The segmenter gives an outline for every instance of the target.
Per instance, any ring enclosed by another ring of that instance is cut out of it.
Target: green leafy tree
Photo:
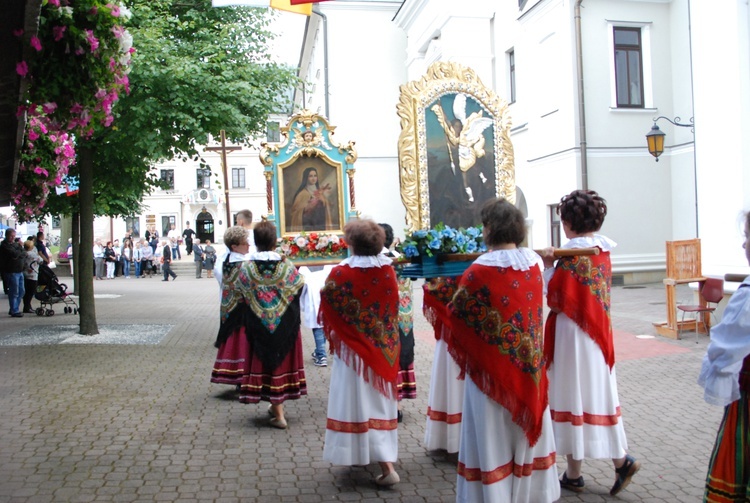
[[[177,158],[200,160],[198,148],[224,128],[229,139],[238,143],[247,143],[264,131],[268,115],[286,105],[281,101],[287,90],[296,84],[295,71],[271,61],[268,51],[270,17],[265,9],[239,8],[212,9],[210,0],[131,0],[124,2],[132,13],[127,28],[133,39],[132,69],[129,74],[129,95],[121,94],[113,112],[112,127],[95,124],[93,134],[77,141],[78,160],[69,173],[80,176],[79,198],[50,195],[44,210],[52,214],[80,215],[80,238],[73,237],[81,252],[74,250],[74,256],[81,258],[76,272],[92,270],[93,216],[126,216],[140,213],[140,200],[160,184],[149,172],[152,166],[161,161]],[[93,305],[93,277],[87,273],[77,276],[82,305]],[[94,309],[81,312],[81,334],[98,334]]]

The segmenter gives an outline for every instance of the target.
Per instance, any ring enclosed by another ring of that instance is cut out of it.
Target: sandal
[[[615,483],[610,491],[610,495],[615,496],[629,484],[633,476],[640,468],[640,462],[630,455],[626,455],[625,461],[621,467],[615,469],[616,475],[616,479]]]
[[[583,476],[580,476],[576,479],[568,479],[566,472],[564,472],[562,477],[560,480],[560,484],[561,488],[566,489],[578,493],[583,492],[584,488],[584,481]]]
[[[277,417],[274,417],[270,419],[269,424],[273,427],[279,429],[287,429],[287,422],[284,420]]]

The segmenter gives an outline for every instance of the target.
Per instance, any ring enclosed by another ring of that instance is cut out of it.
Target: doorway
[[[204,208],[196,217],[196,236],[203,244],[207,238],[211,243],[215,243],[214,230],[214,220],[212,215]]]

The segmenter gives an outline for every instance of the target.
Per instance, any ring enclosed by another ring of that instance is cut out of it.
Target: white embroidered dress
[[[366,465],[372,462],[396,462],[398,457],[398,440],[397,429],[377,429],[369,426],[380,421],[395,422],[397,418],[397,401],[395,396],[387,398],[368,383],[358,373],[356,369],[351,368],[334,353],[330,382],[327,419],[337,424],[350,426],[349,431],[336,431],[326,428],[323,459],[335,465]],[[351,256],[339,264],[364,268],[388,266],[392,260],[382,256]]]
[[[549,402],[552,415],[558,456],[572,455],[574,459],[619,459],[626,455],[627,441],[622,421],[617,388],[615,365],[610,369],[599,346],[573,320],[559,312],[556,322],[556,330],[554,360],[549,369]],[[562,248],[579,248],[598,247],[608,252],[617,245],[605,236],[597,235],[591,237],[580,237],[570,240]],[[545,271],[545,279],[551,279],[554,270]]]

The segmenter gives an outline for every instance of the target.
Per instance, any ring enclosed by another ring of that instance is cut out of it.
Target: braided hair
[[[605,199],[598,195],[598,193],[592,190],[575,190],[562,198],[557,207],[557,212],[560,216],[562,221],[566,223],[571,230],[579,234],[583,234],[598,231],[601,227],[607,212],[607,207]]]

